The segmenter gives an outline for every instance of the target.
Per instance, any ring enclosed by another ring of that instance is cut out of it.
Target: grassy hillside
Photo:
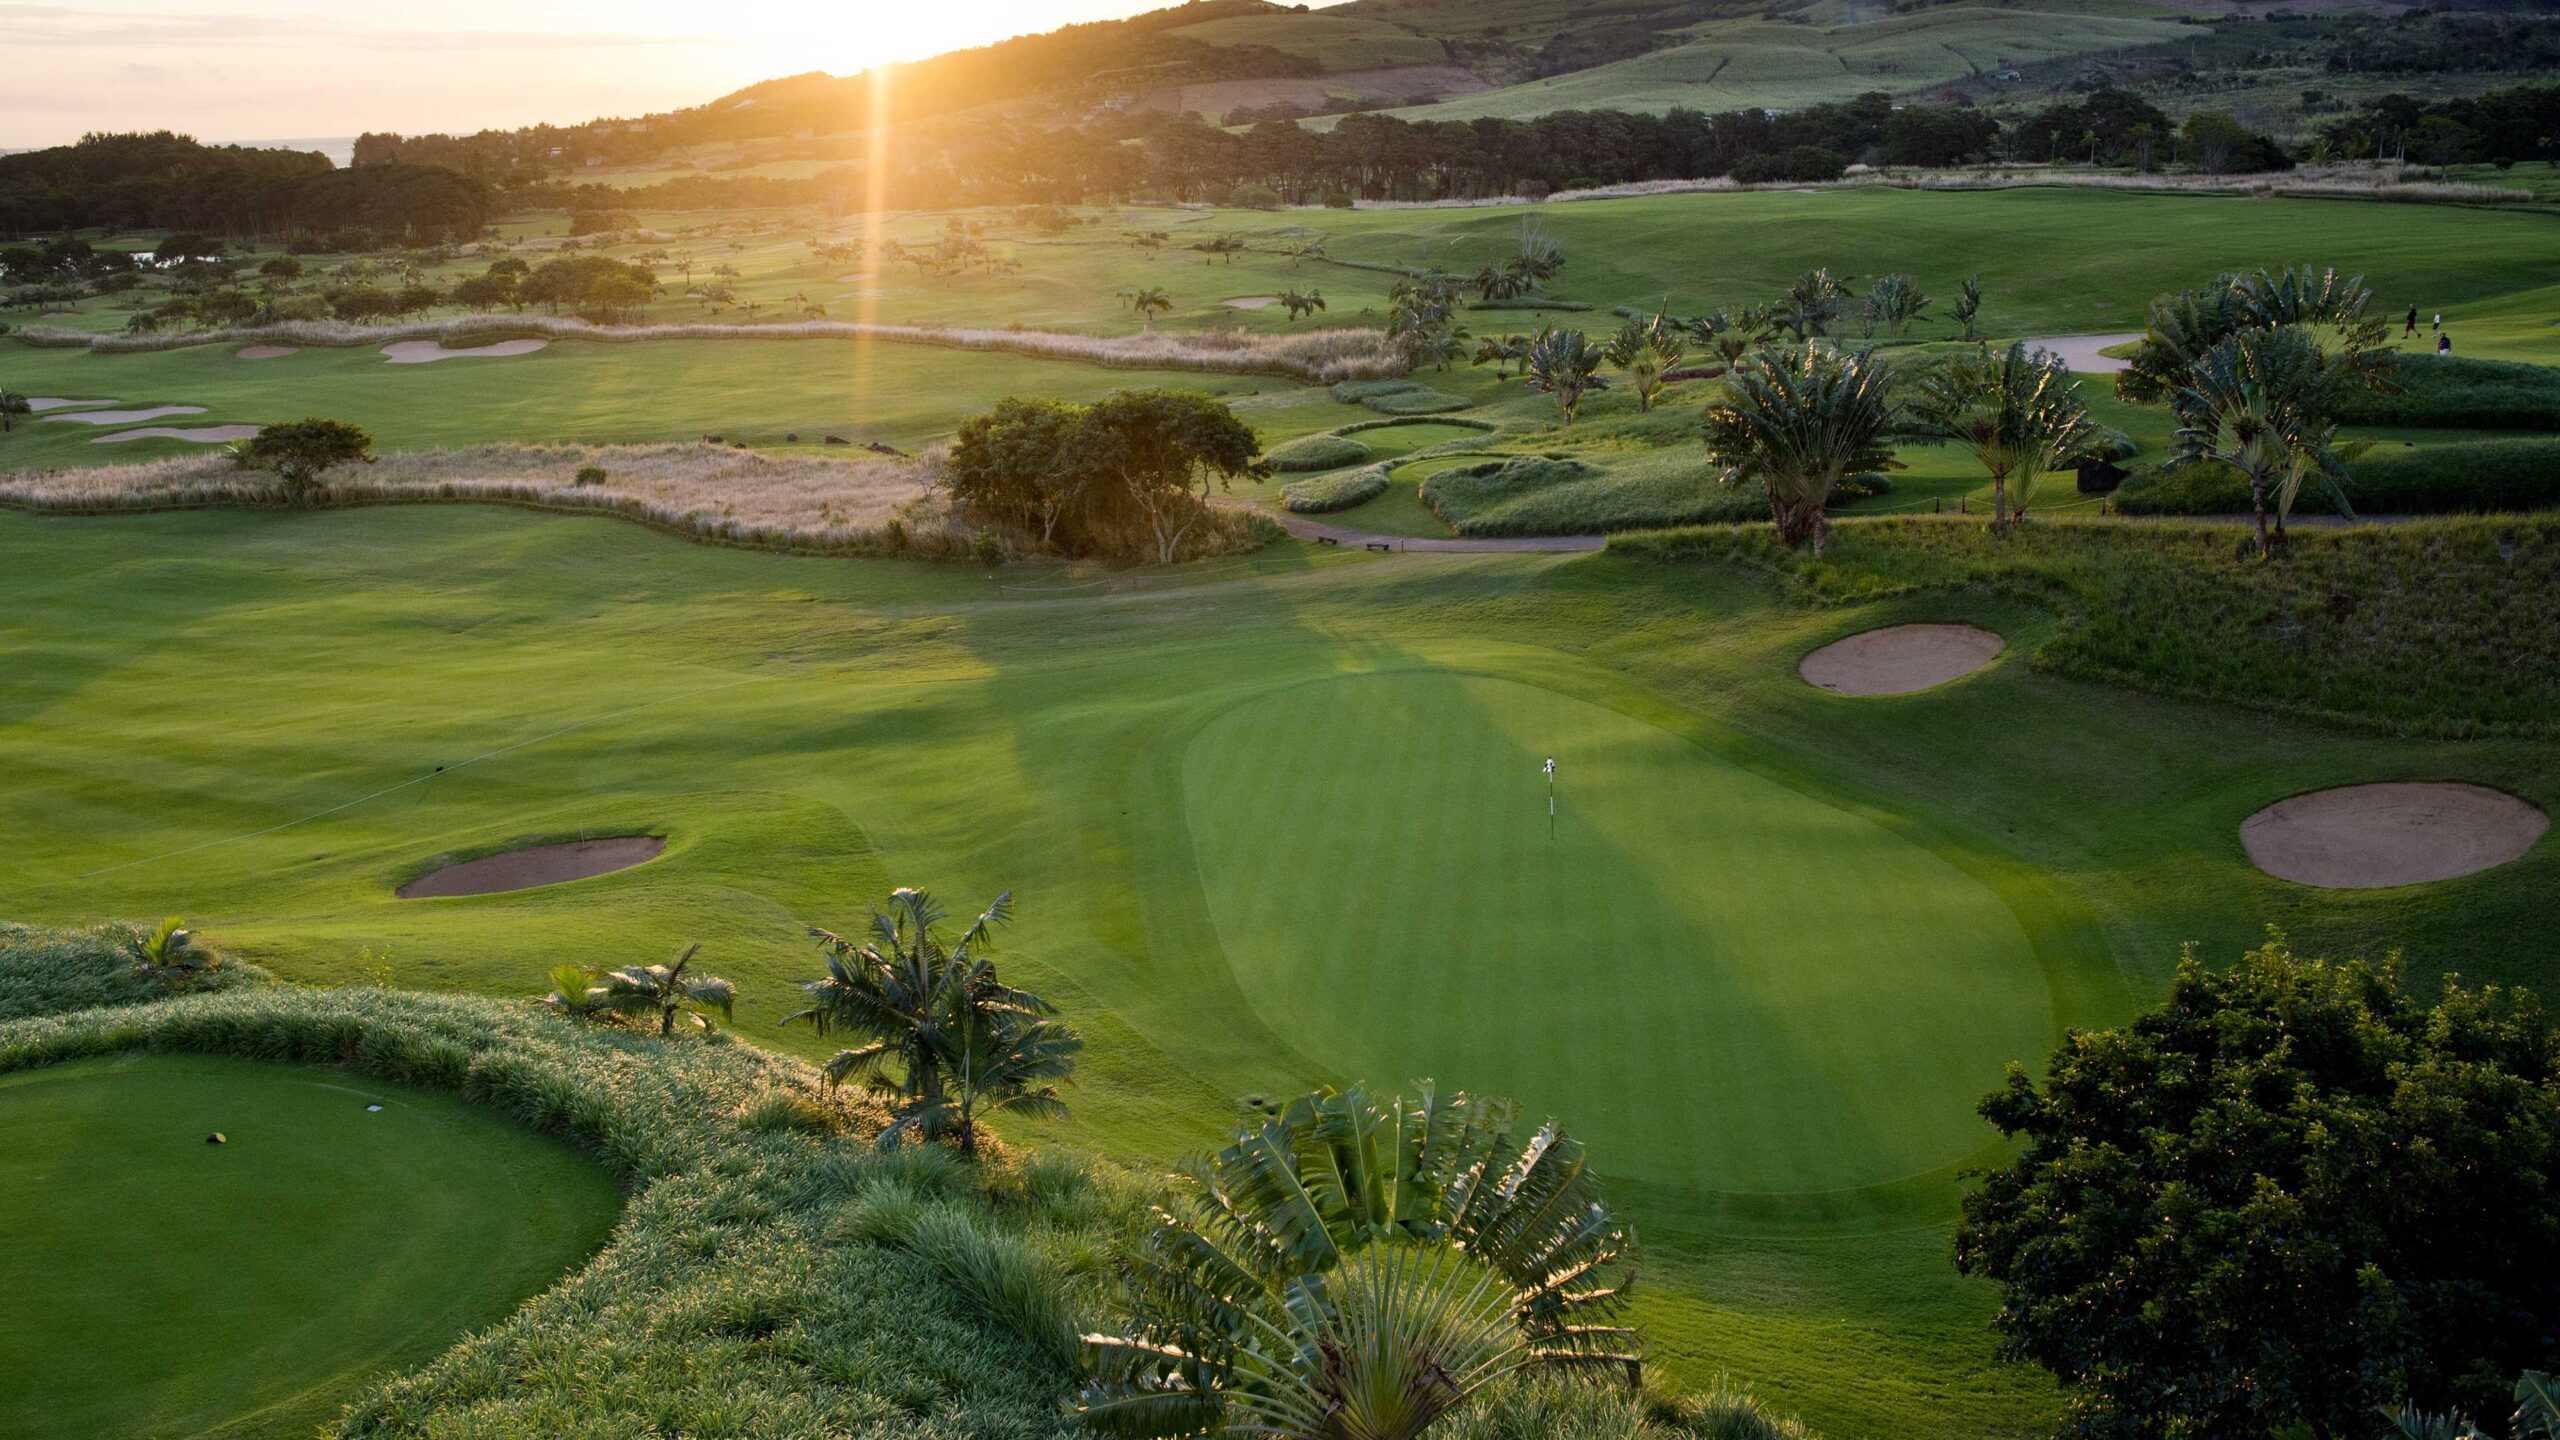
[[[1743,108],[1799,108],[1880,90],[1904,95],[1997,69],[2056,58],[2148,44],[2175,37],[2181,27],[2164,20],[1947,5],[1857,25],[1820,26],[1751,19],[1709,21],[1682,31],[1682,44],[1585,70],[1397,113],[1411,119],[1526,118],[1561,110],[1616,109],[1656,112],[1678,107],[1714,112]]]
[[[1256,45],[1318,60],[1328,73],[1391,67],[1447,64],[1448,49],[1439,39],[1382,21],[1328,12],[1282,12],[1264,15],[1228,17],[1182,27],[1170,33],[1213,46]]]

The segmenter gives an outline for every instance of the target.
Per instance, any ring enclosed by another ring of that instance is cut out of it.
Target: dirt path
[[[2141,340],[2144,332],[2123,333],[2042,337],[2028,337],[2024,343],[2031,349],[2043,349],[2061,357],[2073,372],[2112,375],[2128,369],[2127,361],[2099,353],[2104,349]]]

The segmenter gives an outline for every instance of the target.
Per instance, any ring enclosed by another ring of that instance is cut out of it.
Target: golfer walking
[[[1550,838],[1553,838],[1556,809],[1556,803],[1554,786],[1557,767],[1555,759],[1551,756],[1544,760],[1543,769],[1547,781],[1550,817]]]

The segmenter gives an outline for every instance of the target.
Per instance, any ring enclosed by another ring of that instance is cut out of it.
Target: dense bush
[[[1379,464],[1289,483],[1280,489],[1284,508],[1295,513],[1327,513],[1356,507],[1384,493],[1390,487],[1389,465]]]
[[[217,991],[268,979],[260,968],[207,953],[215,963],[201,970],[166,978],[152,974],[136,960],[147,933],[127,924],[103,924],[75,930],[50,930],[0,922],[0,1021],[102,1007],[135,1005],[167,997],[181,988],[191,992]]]
[[[1360,463],[1370,457],[1369,448],[1360,441],[1339,435],[1319,434],[1285,444],[1267,453],[1264,460],[1273,470],[1287,472],[1305,472],[1329,470]]]
[[[2485,513],[2532,510],[2560,506],[2560,439],[2513,438],[2424,448],[2390,447],[2377,449],[2351,463],[2346,498],[2357,511],[2376,515]],[[2246,481],[2228,465],[2204,464],[2173,471],[2143,469],[2117,493],[2118,505],[2131,514],[2204,515],[2238,514],[2250,509]],[[2338,509],[2326,491],[2306,487],[2295,508],[2297,514],[2329,515]]]
[[[2393,371],[2397,391],[2356,391],[2343,398],[2336,415],[2343,424],[2485,429],[2560,430],[2560,367],[2473,359],[2403,356]]]
[[[1982,586],[2062,609],[2070,622],[2036,654],[2034,663],[2067,675],[2409,735],[2560,737],[2560,535],[2560,516],[2538,515],[2300,531],[2274,561],[2242,557],[2243,536],[2235,527],[2034,519],[2004,539],[1968,522],[1919,518],[1858,521],[1837,525],[1828,557],[1819,561],[1779,548],[1760,527],[1703,528],[1613,538],[1611,550],[1658,559],[1712,559],[1771,571],[1809,600],[1834,601]]]

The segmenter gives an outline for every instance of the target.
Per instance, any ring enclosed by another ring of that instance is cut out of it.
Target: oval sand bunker
[[[1901,695],[1932,688],[1986,667],[2006,647],[2003,637],[1971,625],[1928,623],[1890,626],[1845,637],[1808,654],[1799,665],[1800,674],[1808,683],[1839,694],[1857,696]]]
[[[547,348],[549,342],[543,338],[509,340],[471,348],[451,349],[436,341],[418,341],[398,342],[383,346],[381,351],[392,364],[419,364],[462,358],[503,358],[525,355]]]
[[[2311,886],[2347,889],[2378,888],[2435,881],[2476,873],[2521,857],[2549,829],[2550,818],[2538,807],[2502,791],[2463,783],[2389,782],[2342,787],[2289,797],[2253,814],[2240,827],[2242,843],[2253,863],[2271,875]]]
[[[436,898],[502,893],[562,883],[631,868],[659,856],[666,846],[663,836],[629,836],[527,848],[446,866],[399,887],[396,892],[400,898]]]

